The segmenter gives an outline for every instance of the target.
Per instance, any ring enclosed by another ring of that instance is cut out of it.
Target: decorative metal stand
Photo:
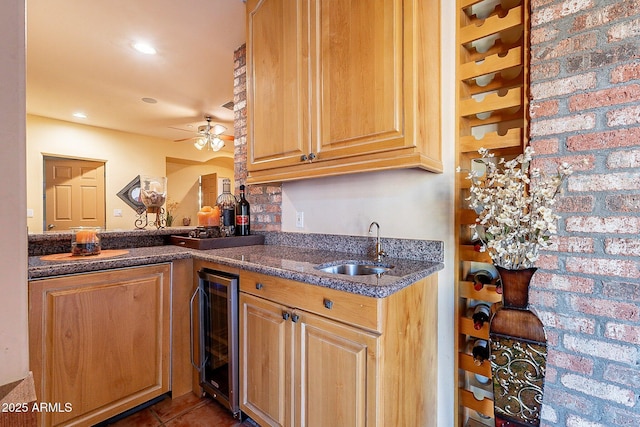
[[[149,207],[149,208],[144,207],[137,210],[137,214],[138,216],[135,222],[135,227],[139,229],[145,229],[148,225],[155,226],[157,229],[164,228],[166,224],[165,210],[162,208]],[[149,214],[155,214],[155,221],[149,222]]]
[[[543,389],[546,367],[547,345],[543,325],[536,315],[528,309],[528,296],[529,282],[537,269],[533,268],[522,270],[506,270],[496,266],[501,277],[503,288],[503,303],[491,320],[490,329],[491,354],[490,358],[493,378],[495,427],[526,426],[540,426],[540,414],[543,398]]]

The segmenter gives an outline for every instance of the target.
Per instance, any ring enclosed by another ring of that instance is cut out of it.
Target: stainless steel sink
[[[389,265],[371,264],[347,263],[342,264],[334,265],[323,267],[318,267],[318,270],[329,273],[336,274],[340,274],[353,276],[358,275],[380,275],[388,271],[394,267]]]

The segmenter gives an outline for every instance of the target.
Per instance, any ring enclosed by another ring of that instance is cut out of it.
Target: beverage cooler
[[[199,373],[199,382],[205,393],[221,403],[230,410],[235,418],[241,418],[239,406],[239,372],[238,359],[239,355],[238,316],[238,277],[227,273],[207,269],[198,270],[198,286],[191,299],[191,322],[192,328],[197,321],[199,328],[197,353],[199,357],[195,361],[196,348],[194,344],[194,330],[191,331],[191,362]],[[197,320],[195,313],[197,307]]]

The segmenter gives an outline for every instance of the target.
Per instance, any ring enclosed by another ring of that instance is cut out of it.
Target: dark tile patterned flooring
[[[223,427],[259,427],[251,419],[247,419],[243,422],[233,418],[230,412],[217,402],[207,397],[200,398],[191,393],[173,399],[169,397],[113,423],[101,424],[101,426],[118,427]]]

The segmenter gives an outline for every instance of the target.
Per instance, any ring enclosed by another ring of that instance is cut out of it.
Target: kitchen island
[[[437,273],[442,267],[442,243],[399,239],[382,239],[382,244],[389,256],[376,263],[371,255],[374,239],[355,236],[312,235],[299,233],[265,233],[265,244],[199,251],[172,245],[154,245],[154,240],[168,236],[167,230],[152,230],[152,237],[138,238],[139,230],[116,237],[153,245],[121,249],[103,234],[103,255],[48,261],[43,248],[29,258],[31,361],[39,399],[78,401],[75,413],[57,415],[43,414],[43,426],[71,421],[95,423],[170,391],[174,397],[189,392],[201,393],[194,379],[189,354],[192,323],[189,319],[189,298],[197,284],[195,271],[204,268],[229,272],[240,276],[240,339],[241,409],[261,425],[296,425],[319,421],[327,424],[347,419],[349,425],[381,426],[399,422],[404,425],[435,425],[435,396],[437,340]],[[384,273],[354,276],[325,272],[318,268],[347,263],[388,266]],[[98,386],[93,379],[116,382],[101,389],[119,391],[81,399],[73,396],[74,390],[90,390]],[[33,245],[46,241],[54,247],[64,247],[67,236],[34,237]],[[134,385],[118,383],[117,376],[99,377],[106,362],[108,370],[135,379]],[[156,355],[129,374],[126,359],[146,355]],[[61,368],[73,370],[60,377]],[[77,347],[94,351],[85,355]]]

